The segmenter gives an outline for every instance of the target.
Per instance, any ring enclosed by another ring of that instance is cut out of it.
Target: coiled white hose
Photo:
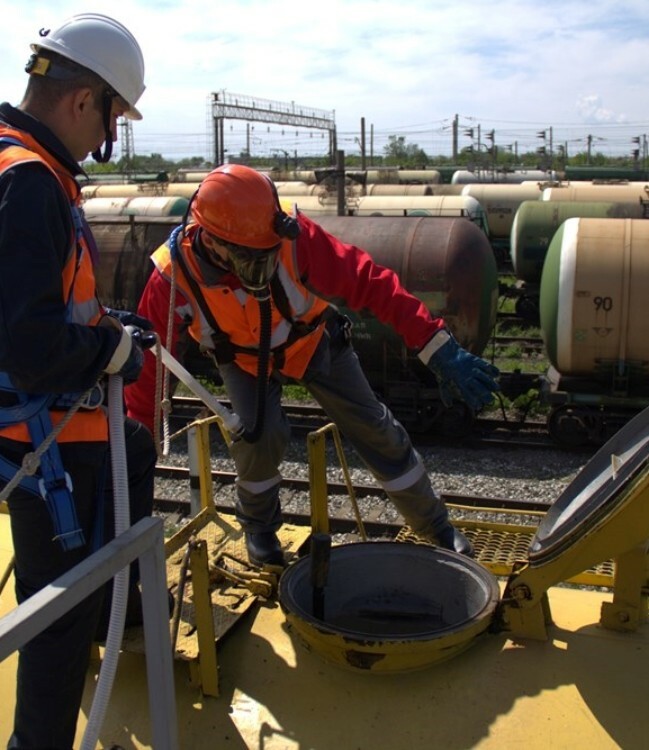
[[[130,566],[127,565],[115,575],[114,580],[111,611],[104,654],[94,698],[80,750],[95,750],[109,701],[122,642],[127,604]],[[115,523],[115,537],[125,532],[130,527],[130,511],[123,408],[123,380],[121,376],[113,375],[109,377],[108,396],[108,412]]]

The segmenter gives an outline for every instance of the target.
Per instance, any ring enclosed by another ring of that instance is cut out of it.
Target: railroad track
[[[545,512],[549,506],[548,502],[528,500],[516,500],[509,498],[498,498],[468,495],[461,493],[440,493],[441,497],[447,504],[464,506],[469,508],[511,512],[524,511],[532,511]],[[186,467],[158,464],[156,471],[156,477],[181,481],[186,481],[190,487],[190,470]],[[385,493],[378,485],[355,484],[352,486],[356,498],[373,497],[388,499]],[[285,478],[281,481],[283,487],[296,492],[309,492],[309,483],[307,479]],[[213,470],[211,474],[213,482],[224,484],[233,484],[236,480],[236,472]],[[348,495],[348,489],[344,483],[328,481],[327,486],[330,495]],[[180,503],[177,499],[166,500],[160,497],[157,502],[168,506]],[[190,504],[189,498],[180,502]],[[232,507],[228,504],[224,504],[224,508]]]
[[[488,518],[501,523],[524,524],[528,526],[537,526],[550,503],[471,495],[445,492],[440,494],[456,523]],[[368,538],[394,538],[404,533],[404,519],[386,520],[391,502],[379,486],[353,483],[353,493],[359,507],[364,499],[368,501],[361,513],[364,530]],[[157,478],[186,483],[187,491],[181,496],[174,492],[174,498],[156,497],[154,501],[155,510],[162,515],[171,526],[175,527],[194,512],[190,492],[193,485],[188,468],[159,464],[156,470]],[[343,501],[329,504],[329,522],[330,532],[338,537],[338,542],[349,542],[358,538],[360,531],[347,485],[329,481],[327,485],[327,494],[330,500],[343,497]],[[299,526],[308,526],[312,524],[308,481],[285,477],[282,482],[282,492],[290,495],[293,499],[283,503],[282,517],[284,522]],[[236,474],[232,472],[212,470],[212,479],[215,484],[214,498],[215,508],[219,513],[234,514],[234,502],[219,492],[219,485],[232,485],[236,479]],[[301,497],[295,502],[296,494]]]
[[[531,418],[522,419],[508,415],[504,410],[499,414],[491,411],[489,416],[479,417],[469,426],[469,432],[463,431],[461,424],[457,432],[434,429],[426,433],[410,430],[411,438],[415,445],[426,446],[434,445],[442,441],[446,443],[450,441],[475,446],[529,447],[541,449],[557,449],[557,444],[548,435],[545,419]],[[291,424],[292,431],[298,436],[321,428],[329,421],[320,407],[310,402],[287,402],[283,405]],[[208,412],[200,400],[193,397],[180,396],[173,399],[173,419],[177,425],[185,424]],[[513,377],[523,378],[521,387],[524,391],[529,384],[524,375],[518,375]],[[229,408],[232,404],[226,399],[219,399],[223,405]]]
[[[512,347],[518,348],[522,354],[526,355],[543,353],[545,344],[540,336],[514,336],[498,335],[493,338],[487,348],[499,350]]]
[[[437,489],[457,519],[491,520],[497,523],[538,523],[540,514],[544,513],[555,498],[546,488],[538,493],[513,492],[504,473],[502,496],[498,486],[484,492],[484,485],[476,491],[472,481],[462,485]],[[282,492],[283,516],[287,522],[302,525],[310,525],[310,490],[303,435],[326,424],[324,414],[311,403],[286,404],[293,427],[293,437],[301,447],[288,458],[289,463],[283,471]],[[187,461],[182,460],[185,444],[183,439],[170,460],[160,458],[156,471],[156,510],[179,523],[200,504],[197,478],[191,475]],[[404,525],[385,492],[366,473],[358,472],[358,467],[350,466],[352,493],[358,503],[367,533],[372,537],[395,536]],[[488,474],[494,466],[490,458],[492,448],[496,448],[495,465],[502,464],[502,448],[511,453],[512,466],[516,465],[518,449],[532,446],[533,450],[550,446],[556,451],[557,445],[548,441],[546,436],[539,435],[536,442],[529,440],[523,442],[514,425],[501,436],[500,420],[484,420],[483,429],[489,433],[480,440],[459,441],[455,447],[448,438],[443,441],[442,453],[457,448],[461,452],[475,448],[486,449],[483,454]],[[234,513],[236,473],[217,426],[213,425],[211,478],[214,485],[213,496],[217,511],[225,513]],[[331,473],[327,469],[327,486],[332,534],[354,534],[357,525],[350,493],[339,468],[339,462],[334,460]],[[192,398],[179,398],[176,407],[177,411],[185,411],[174,426],[183,427],[198,415],[199,402]],[[422,454],[428,453],[417,435],[413,435],[413,442],[420,447]],[[294,429],[298,416],[304,420],[299,429]],[[521,453],[529,460],[530,450]],[[476,469],[468,469],[469,473],[476,474]],[[576,455],[573,460],[581,461]]]

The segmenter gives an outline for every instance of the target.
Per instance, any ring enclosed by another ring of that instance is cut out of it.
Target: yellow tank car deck
[[[206,696],[195,683],[185,660],[175,659],[174,672],[179,747],[195,750],[221,748],[265,750],[321,749],[372,750],[450,748],[572,748],[641,750],[649,739],[646,685],[649,657],[649,625],[645,622],[634,632],[613,632],[598,625],[602,603],[611,600],[611,591],[588,591],[568,586],[550,588],[549,597],[554,621],[546,641],[512,639],[504,633],[483,632],[463,654],[421,670],[398,674],[378,674],[343,668],[324,660],[288,629],[282,609],[274,597],[246,596],[250,589],[241,587],[246,612],[218,638],[218,697]],[[121,746],[127,750],[152,747],[144,654],[123,650],[107,714],[101,731],[99,747]],[[4,739],[10,735],[14,701],[16,654],[0,664],[1,689],[0,722]],[[99,662],[94,660],[89,673],[75,747],[80,744],[91,707]],[[0,515],[0,564],[4,570],[12,555],[7,515]],[[197,522],[212,538],[212,549],[230,521],[210,518]],[[2,615],[14,606],[11,578],[0,599]],[[168,558],[168,566],[182,567],[182,542]]]
[[[107,713],[100,730],[99,747],[135,750],[156,746],[156,750],[224,748],[259,750],[391,750],[548,748],[645,750],[649,745],[649,716],[646,687],[649,670],[649,410],[643,411],[611,438],[592,458],[533,528],[481,523],[462,526],[476,547],[476,560],[411,539],[407,528],[399,540],[330,545],[322,459],[312,471],[312,528],[284,526],[281,541],[291,560],[284,572],[252,569],[243,558],[241,529],[234,519],[217,514],[208,502],[191,522],[163,545],[161,519],[144,519],[82,564],[49,594],[62,600],[79,592],[93,562],[111,558],[110,576],[124,564],[126,547],[143,530],[151,550],[137,547],[142,575],[146,648],[138,652],[124,642]],[[0,599],[0,614],[11,613],[0,632],[5,654],[32,622],[20,618],[43,598],[40,593],[15,611],[10,579]],[[11,733],[17,656],[13,653],[0,664],[0,725],[6,738]],[[75,747],[81,744],[91,711],[102,651],[98,650],[88,674]],[[5,571],[12,558],[8,517],[0,513],[0,569]],[[177,595],[177,607],[170,621],[171,638],[161,618],[165,583]]]

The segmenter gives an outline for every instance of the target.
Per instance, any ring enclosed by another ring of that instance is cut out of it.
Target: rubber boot
[[[435,532],[434,536],[438,546],[442,548],[457,552],[468,557],[474,558],[474,550],[473,546],[467,537],[458,530],[452,524],[448,523],[442,529]]]
[[[275,532],[265,532],[253,533],[245,532],[245,540],[249,561],[253,564],[259,567],[263,567],[264,565],[285,566],[286,562],[277,536]]]

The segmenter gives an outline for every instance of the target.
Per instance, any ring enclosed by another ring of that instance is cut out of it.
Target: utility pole
[[[339,149],[336,153],[336,170],[335,168],[336,180],[337,208],[337,216],[345,216],[345,152]]]
[[[640,157],[641,151],[640,147],[641,141],[641,136],[637,136],[631,138],[632,144],[638,147],[632,150],[632,154],[634,169],[639,170],[640,166]]]
[[[126,172],[132,170],[133,158],[133,142],[132,121],[124,117],[122,117],[119,122],[119,126],[121,130],[120,140],[122,148],[122,156],[124,160]]]
[[[495,130],[493,129],[488,131],[485,136],[486,140],[490,142],[490,145],[487,149],[487,153],[491,156],[492,168],[494,174],[497,170],[497,152],[498,150],[495,144]]]
[[[553,161],[553,128],[551,125],[548,129],[549,133],[549,151],[550,163],[550,167],[552,167]]]
[[[543,145],[537,148],[536,152],[540,157],[540,165],[542,169],[547,169],[552,167],[553,155],[552,136],[553,138],[552,128],[550,127],[547,132],[544,130],[537,132],[537,137],[543,141]],[[548,146],[546,146],[546,138],[548,138],[548,134],[549,132]]]

